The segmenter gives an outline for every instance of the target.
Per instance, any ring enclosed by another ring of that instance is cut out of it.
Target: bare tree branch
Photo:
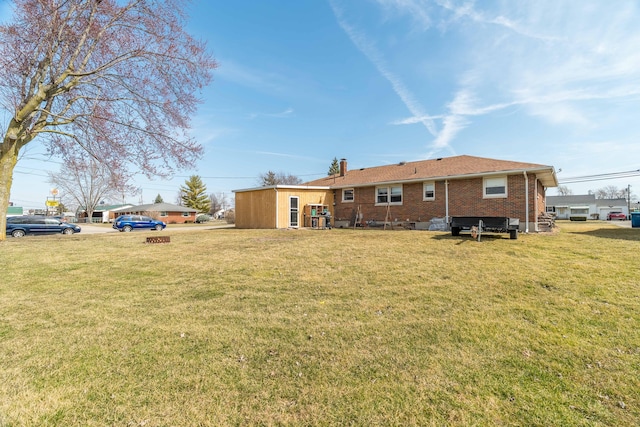
[[[0,210],[6,209],[14,168],[21,150],[37,136],[50,154],[67,160],[76,159],[86,153],[109,166],[111,171],[127,176],[129,168],[147,175],[168,175],[176,169],[191,166],[202,155],[202,146],[188,134],[191,119],[200,101],[195,95],[210,82],[216,64],[201,41],[196,40],[185,31],[185,0],[14,0],[15,12],[12,22],[0,26],[0,104],[10,113],[4,136],[0,143]],[[0,229],[4,227],[4,218],[0,214]]]

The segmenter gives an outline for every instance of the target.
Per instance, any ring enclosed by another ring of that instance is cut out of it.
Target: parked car
[[[60,233],[65,234],[72,234],[81,232],[81,228],[74,224],[70,224],[63,220],[54,217],[36,216],[20,216],[8,217],[6,223],[6,234],[15,237],[22,237],[28,234],[36,235]]]
[[[626,216],[623,212],[617,211],[612,211],[607,214],[607,220],[626,220]]]
[[[149,229],[159,231],[163,230],[166,226],[166,223],[152,218],[148,216],[138,215],[122,215],[114,220],[112,227],[120,231],[129,232],[135,229]]]

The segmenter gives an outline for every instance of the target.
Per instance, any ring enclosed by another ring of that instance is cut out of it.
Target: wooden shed
[[[312,210],[315,216],[325,209],[332,215],[333,211],[333,191],[328,187],[289,185],[277,185],[248,189],[234,190],[235,196],[235,228],[258,229],[271,229],[294,228],[317,225],[318,223],[311,223],[310,218]]]

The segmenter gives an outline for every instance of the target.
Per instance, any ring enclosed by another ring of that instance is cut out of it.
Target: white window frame
[[[299,228],[300,198],[299,196],[289,196],[289,228]],[[295,207],[293,202],[295,199]]]
[[[182,217],[190,217],[191,215],[191,213],[189,212],[182,212]]]
[[[492,176],[490,177],[483,177],[483,198],[508,198],[508,176]],[[488,193],[487,189],[498,188],[503,187],[505,192],[497,193]]]
[[[434,201],[435,199],[435,182],[433,181],[423,182],[423,201]],[[432,196],[427,196],[427,191],[428,191],[432,192]]]
[[[403,187],[400,183],[400,185],[376,186],[375,191],[375,206],[398,205],[403,205]],[[379,190],[386,190],[386,201],[379,201]],[[393,194],[393,190],[400,188],[399,198],[400,196],[400,201],[391,201],[392,197],[397,197],[398,195],[397,193]]]
[[[354,188],[346,188],[342,190],[342,202],[345,203],[353,203],[355,199],[355,193]],[[347,199],[345,196],[347,192],[350,192],[351,194],[351,199]]]
[[[166,211],[161,211],[159,215],[161,217],[168,217],[168,212]]]

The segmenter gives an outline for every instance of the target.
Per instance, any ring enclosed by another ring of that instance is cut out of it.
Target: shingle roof
[[[511,173],[536,172],[537,176],[546,187],[554,187],[558,185],[554,168],[551,166],[529,163],[499,160],[465,155],[451,157],[409,162],[402,162],[398,164],[351,170],[347,170],[343,177],[338,174],[325,177],[305,183],[304,185],[315,186],[328,186],[334,188],[342,188],[352,186],[360,186],[385,183],[405,182],[442,179],[451,179],[505,173]]]
[[[602,207],[617,206],[615,207],[624,206],[628,206],[628,202],[627,199],[623,198],[617,198],[615,199],[596,199],[596,206]]]
[[[597,199],[594,194],[590,194],[586,195],[577,195],[555,196],[546,196],[546,205],[549,206],[563,207],[579,205],[594,205],[600,207],[627,206],[628,202],[625,198],[607,199]]]
[[[129,204],[118,204],[116,205],[98,205],[94,210],[94,212],[106,211],[110,211],[125,207],[132,206]]]
[[[595,204],[596,199],[594,194],[588,195],[576,195],[554,196],[546,196],[546,202],[547,206],[556,206],[583,205]]]

